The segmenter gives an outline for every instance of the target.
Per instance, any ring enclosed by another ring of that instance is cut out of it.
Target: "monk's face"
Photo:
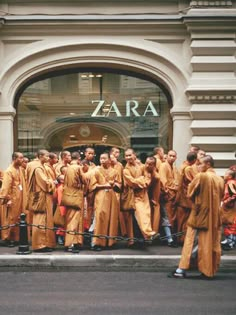
[[[167,161],[170,165],[174,165],[173,164],[176,160],[177,159],[177,155],[175,151],[169,151],[167,157]]]
[[[100,163],[101,165],[106,167],[110,165],[110,160],[108,155],[106,154],[101,154],[100,159]]]
[[[66,163],[70,163],[71,161],[71,154],[72,153],[68,152],[64,155],[63,159]]]
[[[113,153],[111,154],[110,155],[110,160],[112,165],[115,165],[117,163],[117,159],[114,155]]]
[[[21,165],[25,170],[27,166],[27,165],[29,161],[29,159],[25,157],[24,157]]]
[[[152,173],[155,169],[156,168],[155,163],[152,159],[147,158],[145,164],[145,170],[146,168],[147,172]]]
[[[47,163],[49,160],[49,152],[46,151],[45,154],[41,155],[40,160],[42,164]]]
[[[201,150],[199,150],[197,154],[197,156],[198,160],[199,160],[204,157],[206,156],[206,155],[205,151]]]
[[[200,172],[206,172],[209,167],[209,163],[205,162],[202,160],[200,160],[200,164],[199,164],[198,168]]]
[[[135,164],[136,156],[132,150],[127,150],[125,153],[125,159],[127,163],[131,164]]]
[[[57,163],[58,161],[58,159],[56,155],[52,158],[51,157],[49,161],[51,165],[53,165]]]
[[[160,148],[158,152],[160,158],[163,159],[164,157],[164,149],[162,148]]]
[[[88,148],[85,153],[85,156],[86,160],[91,161],[93,160],[95,154],[93,149]]]
[[[22,153],[18,153],[18,154],[15,160],[14,161],[14,165],[17,166],[21,166],[23,162],[23,160],[24,158]]]
[[[120,154],[120,150],[118,148],[114,148],[112,151],[112,155],[117,159],[118,159]]]

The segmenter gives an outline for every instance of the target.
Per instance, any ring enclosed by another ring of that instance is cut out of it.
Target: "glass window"
[[[142,162],[148,154],[152,154],[154,146],[162,146],[167,150],[169,146],[169,133],[171,125],[169,111],[170,107],[165,94],[158,84],[132,75],[95,71],[97,72],[80,72],[60,75],[36,82],[26,88],[20,98],[17,111],[18,123],[18,150],[29,156],[33,155],[39,148],[45,148],[50,151],[59,152],[64,149],[72,151],[78,150],[83,151],[86,146],[94,146],[97,158],[100,153],[114,146],[120,147],[122,153],[125,148],[131,147],[135,150]]]

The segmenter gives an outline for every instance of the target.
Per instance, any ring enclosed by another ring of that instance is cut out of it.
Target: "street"
[[[188,279],[181,280],[168,278],[166,273],[154,272],[67,272],[63,271],[55,272],[17,272],[9,271],[0,273],[1,280],[0,293],[0,315],[31,314],[78,314],[115,315],[120,314],[124,315],[175,314],[204,314],[234,314],[236,309],[235,290],[236,273],[218,273],[214,280],[201,280],[197,277],[197,273],[192,273]]]

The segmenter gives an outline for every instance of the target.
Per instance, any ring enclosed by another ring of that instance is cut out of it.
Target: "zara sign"
[[[91,117],[109,117],[111,113],[112,114],[117,116],[118,117],[124,117],[122,116],[129,117],[133,116],[137,117],[154,116],[158,118],[159,114],[153,104],[152,101],[148,101],[146,106],[145,109],[140,112],[139,105],[138,101],[134,100],[126,100],[125,105],[125,115],[122,115],[120,110],[118,106],[115,101],[112,101],[111,105],[107,104],[105,104],[105,100],[92,100],[92,104],[94,104],[97,106],[91,115]]]

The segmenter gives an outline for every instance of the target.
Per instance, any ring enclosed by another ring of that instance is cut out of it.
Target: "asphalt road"
[[[120,314],[124,315],[175,314],[189,314],[193,315],[206,314],[220,315],[225,314],[230,315],[235,314],[236,306],[235,292],[236,274],[228,273],[220,273],[211,281],[198,279],[197,274],[192,274],[189,278],[184,280],[167,278],[167,273],[139,272],[44,272],[9,272],[0,272],[1,283],[0,288],[0,315],[42,314],[46,315],[77,314],[115,315]]]

